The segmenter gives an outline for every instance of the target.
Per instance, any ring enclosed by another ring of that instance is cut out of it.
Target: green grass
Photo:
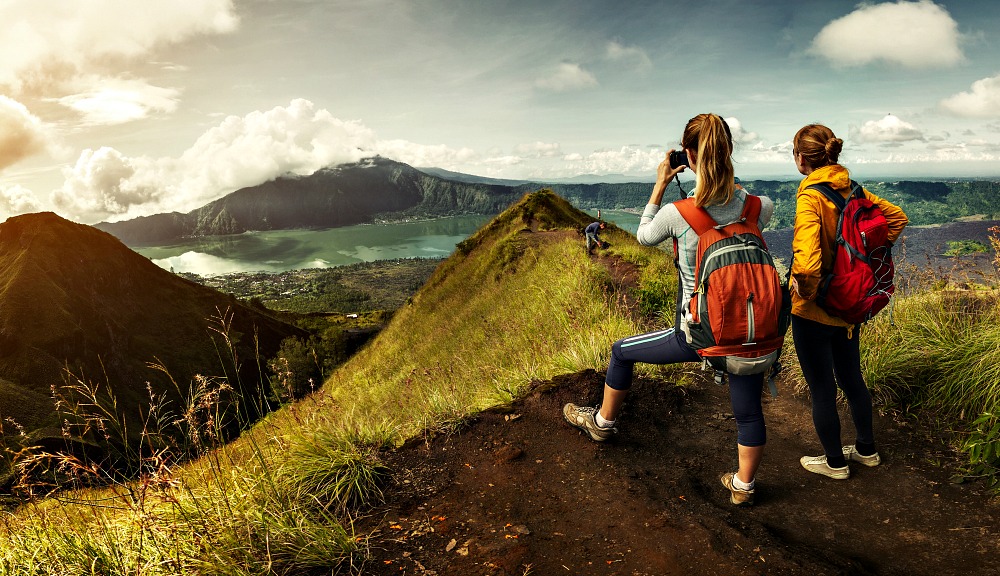
[[[0,530],[0,574],[263,575],[350,574],[363,562],[367,534],[354,534],[352,519],[380,501],[391,473],[380,459],[381,451],[416,436],[451,430],[482,409],[511,402],[533,382],[584,369],[605,370],[612,341],[669,323],[676,289],[671,254],[638,245],[623,232],[609,229],[610,254],[634,266],[639,286],[625,293],[606,267],[586,255],[579,229],[591,219],[550,194],[538,193],[528,197],[461,244],[457,255],[442,263],[422,290],[395,314],[379,336],[329,378],[322,389],[270,415],[232,443],[216,447],[183,466],[162,450],[144,453],[142,478],[97,489],[67,491],[54,498],[32,500],[2,515]],[[864,375],[881,402],[920,410],[921,415],[970,428],[966,448],[981,459],[995,458],[1000,451],[996,416],[1000,399],[1000,308],[996,289],[930,292],[895,299],[895,305],[862,330]],[[785,359],[795,373],[794,354],[788,341]],[[648,376],[664,369],[639,365]]]
[[[378,451],[418,434],[450,429],[483,408],[511,402],[533,381],[588,368],[604,370],[612,340],[644,330],[648,319],[633,315],[627,303],[638,295],[618,292],[606,268],[586,256],[578,229],[590,219],[556,197],[545,193],[531,196],[464,243],[459,255],[442,264],[423,290],[396,314],[380,335],[348,363],[337,369],[321,390],[274,413],[236,440],[180,467],[165,452],[146,452],[139,481],[114,483],[110,488],[68,491],[59,497],[32,501],[4,515],[0,535],[0,574],[350,574],[362,558],[367,534],[353,534],[351,519],[379,501],[389,472],[381,462]],[[667,255],[654,249],[627,246],[627,236],[612,236],[617,249],[648,266]],[[643,291],[670,281],[646,274]]]

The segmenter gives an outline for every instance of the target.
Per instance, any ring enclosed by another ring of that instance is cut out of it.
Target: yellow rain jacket
[[[816,169],[799,184],[796,200],[796,213],[793,236],[792,285],[792,314],[827,325],[848,327],[852,325],[828,314],[816,303],[821,278],[832,270],[839,213],[837,207],[823,196],[823,192],[806,188],[811,185],[824,182],[828,183],[846,199],[851,192],[849,171],[842,166],[835,164]],[[899,207],[865,190],[866,197],[880,207],[887,221],[889,229],[888,240],[894,244],[908,222],[908,218]]]

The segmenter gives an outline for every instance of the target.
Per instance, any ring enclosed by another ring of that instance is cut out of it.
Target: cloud
[[[41,121],[30,113],[25,106],[18,102],[5,96],[0,95],[0,169],[5,168],[27,157],[44,150],[49,140],[47,130]]]
[[[560,64],[552,75],[536,80],[536,87],[546,90],[561,92],[572,90],[583,89],[593,87],[598,85],[598,81],[594,75],[584,69],[578,64],[565,62]]]
[[[916,2],[900,1],[894,3],[862,4],[854,12],[828,23],[814,39],[809,51],[828,60],[835,66],[857,66],[879,61],[914,68],[944,67],[956,65],[965,59],[959,44],[962,38],[956,22],[944,8],[929,0]]]
[[[740,120],[734,117],[730,117],[724,119],[728,125],[733,139],[734,145],[745,144],[752,144],[760,139],[756,132],[749,132],[744,129]]]
[[[985,118],[1000,118],[1000,75],[979,80],[973,83],[970,91],[962,92],[941,101],[940,104],[943,109],[951,113],[959,116]]]
[[[611,61],[629,66],[639,70],[648,70],[652,68],[652,63],[647,53],[642,49],[635,46],[625,46],[615,40],[608,43],[606,50],[606,58]]]
[[[620,146],[622,147],[598,150],[585,155],[577,153],[568,154],[563,157],[561,163],[557,163],[552,169],[543,167],[531,175],[537,178],[562,177],[568,177],[584,174],[604,175],[609,174],[641,175],[648,176],[654,174],[657,167],[664,157],[665,150],[658,148],[646,148],[635,146]]]
[[[767,145],[762,141],[757,141],[750,149],[743,152],[735,159],[738,161],[747,161],[752,163],[793,165],[793,142],[790,140],[784,142],[772,145]]]
[[[536,142],[517,145],[514,150],[515,153],[522,156],[528,156],[540,158],[544,157],[547,158],[556,157],[561,155],[561,146],[557,143],[548,143],[537,141]]]
[[[145,0],[141,2],[123,2],[119,0],[95,0],[87,3],[74,0],[48,0],[45,9],[40,9],[37,0],[10,0],[4,3],[4,17],[0,27],[0,83],[18,90],[38,90],[56,85],[82,74],[98,72],[112,60],[139,58],[161,46],[180,42],[197,35],[230,33],[239,26],[232,0]]]
[[[66,96],[58,99],[59,103],[80,113],[86,125],[114,125],[145,118],[152,112],[172,112],[177,108],[179,91],[172,89],[153,86],[141,80],[105,79],[93,78],[92,87],[80,93]]]
[[[52,201],[65,215],[88,223],[111,218],[120,219],[166,211],[189,211],[240,188],[260,184],[286,173],[309,175],[322,167],[356,161],[376,153],[378,146],[373,132],[359,123],[336,119],[325,110],[317,110],[311,102],[299,99],[265,112],[256,111],[243,117],[230,116],[204,134],[178,158],[128,157],[111,148],[84,151],[73,166],[64,169],[65,183],[52,194]]]
[[[850,130],[851,136],[861,142],[872,143],[896,143],[917,140],[921,141],[925,139],[921,131],[912,125],[888,113],[884,118],[876,121],[867,121],[859,129],[852,126]]]
[[[33,193],[29,190],[18,184],[12,185],[0,185],[0,214],[8,215],[14,215],[38,211],[40,208],[40,204]]]
[[[396,140],[378,141],[372,144],[371,150],[375,153],[416,167],[437,167],[449,170],[454,170],[461,164],[475,161],[479,156],[474,150],[465,147],[457,149],[444,145],[425,145],[413,143],[405,140],[397,139]]]

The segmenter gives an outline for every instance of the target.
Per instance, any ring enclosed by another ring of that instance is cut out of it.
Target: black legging
[[[635,363],[666,364],[701,361],[700,357],[687,343],[684,335],[671,328],[621,339],[613,344],[611,358],[606,378],[607,386],[617,390],[627,390],[631,387]],[[764,374],[744,376],[729,374],[729,390],[732,409],[737,425],[737,443],[749,447],[766,445],[766,427],[762,409],[761,399],[764,382]]]
[[[827,325],[793,315],[791,324],[796,353],[812,398],[812,415],[815,428],[830,467],[841,467],[847,464],[842,452],[840,420],[837,405],[837,387],[844,391],[856,430],[856,442],[867,454],[874,450],[872,398],[863,378],[860,365],[859,335],[860,327],[855,327],[849,339],[847,328]]]

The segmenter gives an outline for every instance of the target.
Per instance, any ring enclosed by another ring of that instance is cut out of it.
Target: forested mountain
[[[528,183],[481,178],[433,169],[419,170],[405,164],[378,157],[353,164],[325,168],[309,176],[285,176],[257,186],[243,188],[189,213],[167,213],[95,226],[134,246],[170,243],[185,237],[236,234],[251,231],[285,229],[321,229],[384,220],[418,217],[429,218],[461,214],[498,214],[525,193],[547,187],[580,209],[612,209],[641,208],[647,202],[652,185],[648,182],[582,184],[566,183]],[[903,181],[893,182],[863,181],[867,189],[902,206],[914,225],[941,223],[978,215],[991,219],[1000,218],[1000,181]],[[755,180],[742,182],[752,193],[772,197],[776,206],[773,229],[789,228],[794,220],[796,181]],[[681,193],[673,183],[664,196],[668,201],[679,197]],[[689,191],[694,182],[687,182],[683,188]]]

